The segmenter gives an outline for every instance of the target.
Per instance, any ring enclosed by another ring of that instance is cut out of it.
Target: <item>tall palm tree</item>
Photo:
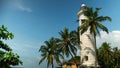
[[[83,12],[85,16],[87,16],[88,19],[82,20],[83,23],[80,28],[81,35],[89,29],[91,34],[92,34],[94,39],[94,44],[95,50],[96,52],[96,35],[99,35],[100,37],[100,31],[99,33],[100,29],[108,33],[108,31],[107,27],[106,27],[101,23],[107,20],[110,21],[111,21],[111,18],[107,16],[99,16],[98,11],[99,13],[100,8],[96,8],[95,12],[93,9],[94,8],[88,8],[86,9],[88,10]],[[97,58],[95,58],[96,60],[97,62]]]
[[[60,43],[60,47],[63,51],[63,55],[64,54],[68,57],[70,55],[73,57],[76,55],[77,49],[75,45],[76,45],[75,41],[77,38],[79,36],[75,35],[78,33],[75,31],[73,31],[69,32],[68,28],[64,28],[64,30],[59,32],[60,36],[61,36],[60,41],[61,39]],[[76,42],[77,42],[78,41],[76,41]]]
[[[102,66],[106,68],[110,68],[110,66],[112,62],[113,58],[112,60],[112,54],[113,54],[111,50],[110,44],[106,42],[105,41],[99,49],[98,52],[98,60],[102,62],[99,64],[102,65],[101,68]],[[102,59],[103,60],[101,60],[101,59]]]
[[[50,66],[48,65],[52,65],[52,68],[54,68],[54,62],[53,64],[54,58],[57,63],[61,63],[60,60],[61,57],[63,60],[63,57],[61,53],[59,52],[61,52],[57,47],[56,39],[54,38],[52,38],[48,41],[43,42],[46,44],[44,45],[42,45],[39,50],[41,53],[42,58],[40,59],[39,64],[40,64],[45,60],[47,60],[47,68]]]

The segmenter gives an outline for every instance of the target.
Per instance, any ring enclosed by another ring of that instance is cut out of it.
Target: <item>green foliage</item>
[[[4,44],[3,40],[7,40],[15,38],[14,37],[14,35],[10,32],[7,30],[7,26],[6,28],[3,24],[0,28],[0,49],[1,47],[0,54],[0,67],[3,68],[11,68],[10,65],[17,65],[22,64],[22,61],[18,59],[21,58],[16,54],[12,53],[12,49],[5,43]]]
[[[14,35],[10,32],[7,30],[7,26],[6,28],[3,24],[0,28],[0,39],[8,40],[9,39],[13,39],[14,37]]]
[[[1,40],[4,40],[13,39],[14,35],[10,32],[7,30],[7,26],[6,28],[3,24],[0,28],[0,48],[1,48],[7,51],[12,51],[12,49],[6,44]]]
[[[99,30],[100,29],[108,33],[108,30],[106,26],[105,28],[104,24],[103,26],[101,22],[108,21],[112,21],[112,19],[110,17],[106,16],[99,16],[99,14],[98,14],[100,9],[102,8],[96,8],[95,12],[93,9],[94,8],[89,8],[88,6],[87,11],[85,11],[83,12],[85,16],[89,17],[88,18],[86,21],[86,18],[80,28],[81,34],[82,34],[88,30],[88,27],[90,29],[90,33],[95,35],[94,36],[98,35],[96,34],[100,35]]]
[[[7,52],[3,54],[0,60],[1,61],[0,64],[1,67],[10,67],[10,65],[14,65],[12,66],[22,64],[22,62],[23,61],[19,60],[19,56],[18,55],[11,52]]]
[[[56,38],[52,38],[48,41],[43,42],[46,44],[44,45],[42,45],[39,50],[41,53],[41,58],[39,62],[40,65],[44,60],[47,60],[47,68],[50,66],[48,65],[52,65],[52,68],[54,68],[53,60],[54,61],[55,60],[58,64],[61,63],[60,58],[64,59],[63,58],[63,54],[62,56],[61,52],[62,51],[57,48],[58,43],[57,45],[57,39]]]
[[[61,36],[60,40],[61,40],[59,43],[60,47],[63,51],[63,55],[64,54],[68,57],[70,54],[72,57],[76,56],[76,54],[77,50],[76,45],[79,45],[79,41],[78,43],[79,37],[78,39],[79,35],[78,36],[79,32],[75,31],[76,30],[69,32],[68,28],[64,28],[64,30],[59,32],[60,36]]]
[[[102,68],[120,68],[120,58],[119,60],[120,56],[120,49],[116,48],[118,47],[111,48],[110,44],[106,42],[104,42],[100,48],[99,48],[97,52],[98,52],[98,60],[99,64],[101,67]],[[102,59],[102,60],[101,61],[101,59]]]
[[[77,31],[75,30],[69,32],[68,28],[64,28],[64,30],[59,32],[59,33],[61,37],[59,38],[52,38],[49,40],[44,42],[45,44],[46,45],[42,45],[39,50],[41,52],[41,56],[42,56],[39,63],[40,64],[45,60],[47,60],[47,67],[49,67],[49,65],[53,65],[51,66],[54,67],[53,63],[54,59],[58,64],[61,64],[60,58],[63,59],[64,59],[63,55],[66,55],[68,57],[70,54],[73,58],[75,56],[77,51],[77,47],[79,46],[79,41],[80,43],[79,38],[79,27]]]
[[[9,62],[9,64],[16,65],[20,64],[18,63],[22,64],[23,63],[19,60],[19,56],[18,55],[11,52],[8,52],[4,54],[3,59],[4,62]]]
[[[75,63],[79,62],[80,64],[80,56],[75,56],[75,57],[70,59],[68,62],[75,62]]]
[[[12,49],[6,44],[2,41],[0,39],[0,48],[1,48],[7,51],[12,51]]]

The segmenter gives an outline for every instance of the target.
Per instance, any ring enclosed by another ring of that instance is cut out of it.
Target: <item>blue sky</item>
[[[13,32],[15,36],[14,39],[7,41],[6,41],[13,49],[14,53],[16,53],[20,55],[21,59],[23,62],[23,67],[26,68],[38,68],[42,67],[46,68],[46,63],[44,62],[43,64],[39,65],[38,64],[39,61],[41,56],[40,57],[40,53],[38,51],[40,47],[40,45],[44,44],[44,41],[47,40],[52,37],[59,37],[58,32],[64,28],[65,27],[69,28],[71,30],[77,29],[78,23],[76,23],[77,17],[77,13],[80,9],[81,4],[84,3],[89,7],[93,7],[94,8],[99,7],[97,8],[102,8],[100,15],[106,15],[111,17],[112,18],[112,22],[111,23],[107,22],[104,23],[105,26],[107,26],[110,32],[110,34],[108,35],[103,32],[101,32],[102,35],[100,40],[100,38],[96,39],[98,40],[98,45],[105,41],[111,42],[115,46],[119,46],[116,44],[120,44],[120,40],[115,38],[120,38],[120,29],[119,25],[120,19],[120,9],[119,5],[120,1],[118,0],[77,0],[0,0],[0,25],[5,24],[3,25],[7,26],[9,31]],[[116,39],[115,41],[109,40],[111,39]],[[109,37],[110,39],[107,38]],[[102,38],[102,42],[101,40]]]

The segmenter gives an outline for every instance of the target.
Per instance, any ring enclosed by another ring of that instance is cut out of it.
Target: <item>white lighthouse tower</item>
[[[81,66],[94,67],[98,66],[98,61],[97,63],[96,56],[95,43],[93,36],[90,32],[90,31],[89,27],[88,30],[81,35],[81,34],[80,32],[80,37],[81,45],[80,43],[81,50],[80,54],[81,58],[80,62],[81,60]],[[80,26],[85,22],[82,22],[86,19],[89,19],[82,13],[85,11],[87,11],[87,7],[84,3],[83,5],[82,3],[80,11],[78,12],[79,22],[79,26]]]

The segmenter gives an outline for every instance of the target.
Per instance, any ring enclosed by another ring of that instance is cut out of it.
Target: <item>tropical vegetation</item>
[[[101,45],[100,49],[99,47],[97,51],[98,55],[98,62],[101,67],[102,68],[120,68],[120,58],[119,60],[120,56],[120,49],[118,49],[118,47],[111,48],[110,43],[105,42]]]
[[[7,26],[6,28],[3,24],[0,28],[0,49],[1,47],[0,52],[0,67],[3,68],[11,68],[11,64],[13,66],[17,65],[22,64],[22,60],[21,62],[19,55],[13,53],[11,48],[5,43],[3,42],[6,40],[13,39],[14,35],[10,32],[7,30]]]
[[[53,62],[55,58],[56,62],[57,60],[57,63],[61,63],[60,59],[58,58],[61,57],[61,59],[64,59],[63,55],[64,56],[69,57],[70,54],[72,56],[70,57],[75,57],[77,52],[77,47],[79,42],[77,41],[79,41],[78,38],[79,40],[78,36],[79,38],[77,30],[72,30],[74,31],[69,32],[68,28],[64,28],[64,30],[59,32],[60,36],[60,38],[52,38],[48,41],[45,41],[45,45],[43,45],[41,46],[39,52],[40,50],[41,54],[42,58],[41,57],[40,64],[43,60],[47,60],[48,62],[47,68],[49,65],[49,64],[53,66],[51,67],[54,68]]]
[[[53,64],[54,60],[55,58],[55,60],[58,64],[61,63],[60,58],[64,59],[62,58],[64,58],[62,54],[59,52],[63,51],[58,49],[59,48],[56,48],[58,44],[57,45],[57,40],[55,38],[51,38],[50,40],[44,42],[45,44],[41,46],[39,50],[41,53],[41,59],[39,63],[40,64],[45,60],[47,60],[47,68],[50,66],[48,65],[52,65],[52,68],[54,68],[54,62]]]
[[[60,42],[59,46],[60,45],[59,49],[60,47],[63,51],[63,55],[64,54],[68,57],[70,53],[71,57],[77,56],[76,55],[77,49],[75,45],[76,45],[77,42],[75,42],[77,38],[77,34],[76,33],[78,32],[74,31],[69,32],[68,28],[64,28],[64,30],[59,32],[60,36],[61,36],[60,40],[59,44]]]

